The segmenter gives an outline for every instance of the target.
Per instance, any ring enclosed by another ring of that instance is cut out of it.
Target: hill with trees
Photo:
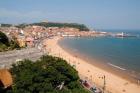
[[[43,56],[38,60],[35,62],[33,62],[29,60],[25,60],[13,65],[11,69],[10,70],[13,76],[14,82],[12,89],[8,90],[7,89],[7,93],[90,93],[90,92],[84,89],[80,83],[79,80],[78,72],[64,60],[60,58],[46,55],[44,56]]]
[[[81,31],[89,31],[89,28],[84,25],[85,24],[72,23],[61,23],[47,22],[42,22],[38,23],[34,23],[30,25],[35,25],[47,27],[61,27],[59,28],[66,27],[70,27],[79,29]]]
[[[1,27],[11,27],[13,25],[11,24],[0,24]]]
[[[43,26],[47,28],[48,27],[60,27],[58,28],[66,27],[70,27],[79,29],[81,31],[89,31],[89,29],[86,25],[82,24],[74,23],[64,23],[50,22],[39,22],[37,23],[33,23],[29,24],[23,23],[24,24],[15,25],[16,27],[20,28],[24,28],[24,27],[32,25]],[[14,26],[11,24],[1,24],[1,27],[9,27]]]
[[[22,28],[23,28],[30,25],[33,26],[31,25],[43,26],[47,28],[48,27],[60,27],[58,28],[66,27],[70,27],[79,29],[81,31],[89,31],[89,28],[84,25],[85,24],[71,23],[62,23],[48,22],[39,22],[39,23],[25,24],[20,24],[15,27]]]

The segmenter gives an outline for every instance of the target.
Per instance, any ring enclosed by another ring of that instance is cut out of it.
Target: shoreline
[[[119,76],[112,74],[110,71],[104,70],[98,66],[95,65],[90,63],[85,60],[84,60],[78,56],[74,56],[73,54],[68,51],[64,49],[63,48],[63,47],[58,44],[58,43],[60,39],[60,37],[53,37],[55,38],[46,40],[45,44],[47,45],[46,47],[49,52],[49,54],[55,56],[60,57],[68,61],[69,64],[77,66],[76,67],[77,72],[78,70],[79,75],[81,75],[87,77],[87,78],[93,80],[91,81],[100,86],[103,86],[103,82],[102,78],[105,74],[106,80],[106,90],[108,90],[112,93],[139,93],[140,89],[140,86],[137,85],[131,82],[126,79],[122,78]],[[95,59],[94,61],[96,61]]]
[[[133,83],[137,84],[137,80],[139,80],[134,77],[129,74],[132,74],[127,71],[127,70],[116,65],[114,65],[110,63],[103,63],[103,60],[97,60],[99,59],[95,60],[95,58],[88,58],[88,56],[78,53],[75,52],[77,51],[70,51],[70,49],[67,49],[70,47],[66,47],[61,44],[58,42],[58,45],[64,50],[70,54],[74,56],[76,55],[76,56],[85,61],[94,66],[96,66],[104,70],[106,70],[106,71],[111,73],[114,74],[118,75],[118,76],[127,80],[131,82],[132,83]]]

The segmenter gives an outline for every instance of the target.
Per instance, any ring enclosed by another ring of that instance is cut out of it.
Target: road
[[[44,52],[36,48],[24,48],[26,49],[16,50],[4,52],[0,52],[0,68],[10,68],[11,64],[15,63],[17,60],[25,59],[29,59],[34,61],[38,59],[39,57],[40,59],[40,56],[44,54]]]
[[[0,68],[10,68],[12,64],[19,60],[28,59],[32,60],[33,61],[34,61],[40,58],[42,55],[47,53],[43,47],[43,44],[44,40],[48,37],[46,36],[40,38],[37,40],[36,39],[35,46],[36,47],[30,48],[24,48],[20,50],[15,50],[4,52],[0,52]]]

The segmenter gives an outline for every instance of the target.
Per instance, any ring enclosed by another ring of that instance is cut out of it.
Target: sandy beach
[[[125,79],[120,77],[105,70],[91,64],[90,64],[84,60],[81,59],[77,56],[71,54],[66,51],[61,47],[58,45],[58,41],[62,38],[60,37],[55,37],[51,39],[46,39],[44,43],[46,46],[47,52],[48,50],[49,55],[51,55],[63,58],[63,59],[67,60],[67,61],[70,65],[74,65],[79,74],[79,76],[86,77],[84,78],[88,79],[97,85],[101,87],[103,87],[104,83],[104,81],[103,77],[105,76],[105,89],[109,91],[111,92],[109,93],[140,93],[140,84],[138,87],[138,85],[131,82]]]

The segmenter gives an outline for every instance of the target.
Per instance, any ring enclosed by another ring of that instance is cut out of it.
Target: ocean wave
[[[113,64],[109,63],[107,64],[109,65],[116,68],[123,70],[127,70],[123,68]]]

